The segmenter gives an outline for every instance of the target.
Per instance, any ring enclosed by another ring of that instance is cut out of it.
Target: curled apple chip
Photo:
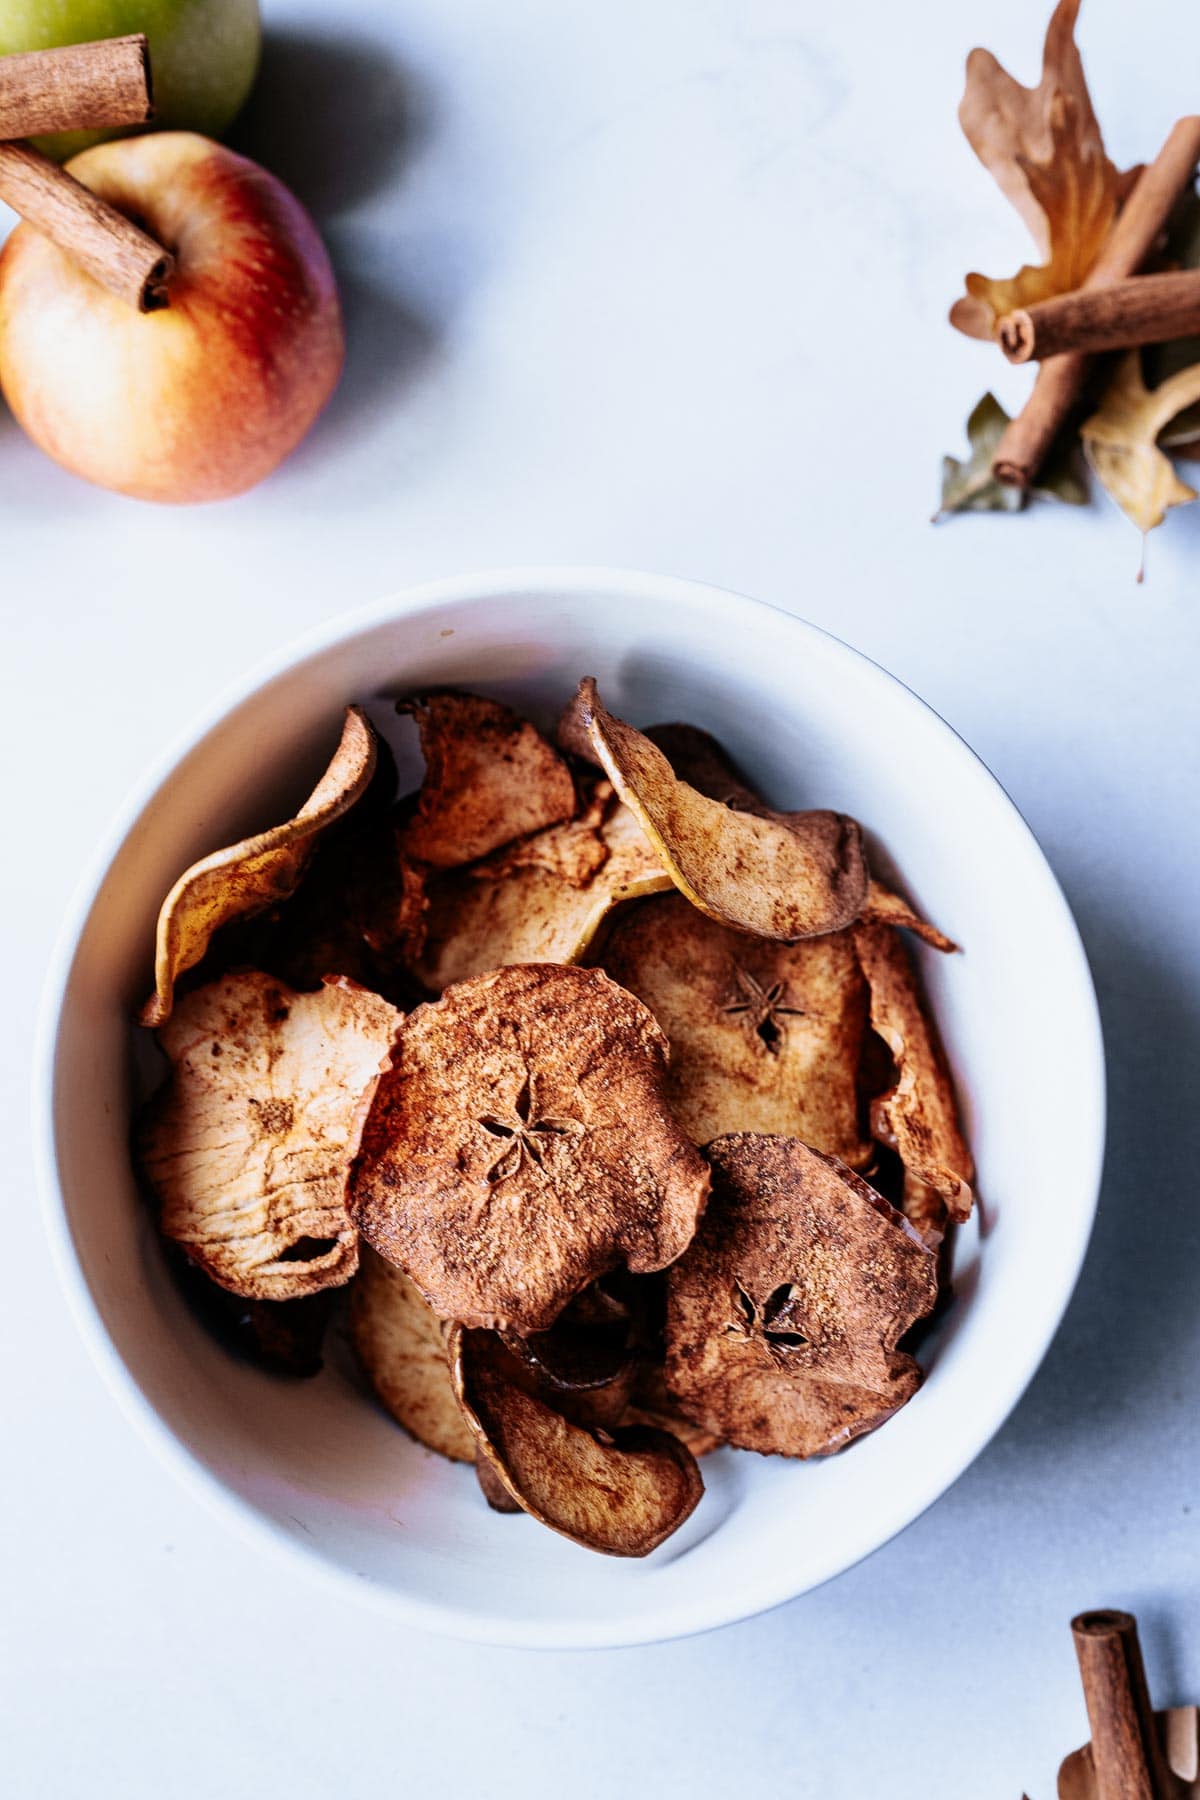
[[[496,1326],[527,1335],[550,1327],[569,1300],[588,1283],[614,1269],[653,1270],[672,1262],[689,1243],[709,1189],[707,1167],[670,1112],[664,1094],[669,1046],[647,1008],[598,971],[536,963],[499,969],[449,987],[441,999],[409,1014],[364,1116],[346,1193],[350,1215],[370,1244],[411,1275],[439,1314],[472,1326]]]
[[[712,1197],[692,1247],[668,1274],[666,1382],[685,1412],[700,1425],[743,1448],[798,1457],[828,1454],[884,1421],[910,1398],[922,1381],[918,1363],[895,1347],[905,1332],[932,1309],[937,1295],[936,1258],[906,1221],[849,1168],[793,1139],[735,1133],[707,1146],[714,1179]]]
[[[414,714],[427,767],[416,807],[402,834],[404,853],[413,860],[439,868],[454,868],[476,860],[512,840],[573,817],[576,810],[575,785],[566,763],[534,726],[504,705],[477,695],[444,691],[398,704],[398,710]]]
[[[298,993],[262,972],[226,976],[182,997],[158,1036],[173,1073],[142,1115],[138,1145],[142,1168],[160,1201],[160,1229],[219,1285],[248,1299],[288,1300],[348,1281],[357,1267],[357,1236],[342,1202],[352,1126],[359,1101],[384,1061],[401,1016],[389,1003],[345,981],[333,981],[314,993]]]
[[[891,1054],[896,1069],[896,1083],[872,1100],[872,1130],[880,1142],[897,1151],[906,1174],[906,1212],[911,1199],[927,1240],[939,1237],[947,1219],[961,1222],[969,1216],[972,1205],[973,1162],[961,1128],[952,1079],[936,1027],[921,995],[913,964],[902,941],[888,925],[860,924],[854,931],[855,948],[870,992],[870,1023]],[[941,1220],[927,1189],[941,1201]]]
[[[669,1039],[672,1051],[667,1091],[675,1116],[698,1144],[737,1130],[795,1136],[856,1166],[867,1161],[871,1148],[860,1127],[858,1071],[868,1016],[867,990],[850,932],[842,932],[787,944],[734,931],[697,912],[677,893],[646,900],[617,921],[604,947],[603,964],[612,978],[647,1004]]]
[[[502,1515],[520,1515],[524,1509],[512,1496],[496,1472],[494,1466],[480,1447],[476,1452],[474,1463],[475,1472],[480,1490],[490,1509]]]
[[[638,1557],[649,1554],[686,1521],[703,1492],[703,1481],[690,1451],[668,1433],[642,1427],[592,1430],[568,1420],[513,1379],[493,1333],[456,1329],[451,1338],[452,1365],[459,1402],[495,1477],[525,1512],[578,1545],[612,1555]]]
[[[215,931],[235,918],[254,912],[288,896],[297,885],[319,833],[349,810],[368,787],[376,764],[376,738],[360,708],[348,707],[339,746],[323,777],[292,820],[205,856],[182,874],[164,901],[158,918],[155,963],[155,991],[140,1010],[140,1023],[152,1027],[164,1024],[171,1012],[176,979],[201,960]]]
[[[574,823],[550,829],[461,871],[439,874],[430,886],[424,948],[413,969],[426,986],[438,992],[451,983],[509,964],[538,962],[575,963],[585,955],[606,917],[625,900],[671,888],[672,882],[632,814],[604,782],[607,792],[600,820],[581,830]],[[599,851],[592,873],[583,873]]]
[[[675,774],[707,797],[737,811],[786,822],[790,815],[769,808],[755,789],[749,785],[718,740],[696,726],[674,723],[651,727],[645,734],[667,757]],[[955,951],[958,945],[924,918],[887,885],[873,877],[868,881],[867,895],[861,917],[908,929],[933,947],[947,953]]]
[[[882,924],[908,930],[933,948],[947,954],[956,952],[958,948],[955,942],[919,914],[900,895],[874,877],[869,884],[867,900],[862,916],[862,922]]]
[[[414,1439],[453,1461],[474,1462],[476,1442],[462,1415],[455,1396],[446,1347],[445,1326],[410,1279],[363,1243],[358,1273],[350,1291],[350,1333],[355,1352],[382,1406]]]
[[[861,828],[847,816],[826,810],[777,814],[743,811],[708,796],[675,775],[667,756],[647,736],[605,711],[592,678],[585,678],[558,728],[563,747],[599,762],[637,819],[666,870],[692,905],[722,923],[769,938],[789,940],[839,931],[859,916],[866,899],[868,877]]]

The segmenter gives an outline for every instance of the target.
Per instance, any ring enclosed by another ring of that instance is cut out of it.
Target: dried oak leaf
[[[177,977],[200,962],[215,931],[235,918],[271,905],[293,892],[320,833],[349,810],[368,787],[376,765],[376,736],[362,712],[354,706],[347,709],[340,744],[325,774],[292,820],[212,853],[185,870],[164,901],[158,918],[155,966],[155,991],[140,1011],[140,1023],[152,1027],[162,1025],[170,1015]]]
[[[360,1245],[360,1268],[351,1288],[350,1333],[355,1352],[381,1404],[410,1435],[429,1448],[453,1461],[474,1462],[476,1451],[475,1439],[464,1419],[454,1394],[443,1323],[409,1278],[365,1244]]]
[[[182,997],[158,1037],[173,1073],[143,1114],[137,1141],[141,1164],[161,1203],[160,1228],[217,1283],[249,1299],[287,1300],[348,1281],[357,1267],[357,1236],[344,1208],[343,1191],[355,1110],[386,1056],[402,1015],[382,999],[339,979],[312,993],[297,993],[271,977],[257,972],[223,977]]]
[[[936,1259],[905,1220],[846,1166],[790,1138],[735,1133],[707,1146],[713,1177],[713,1195],[691,1248],[668,1273],[666,1382],[670,1391],[696,1423],[742,1448],[799,1457],[828,1454],[884,1421],[910,1398],[920,1385],[921,1369],[895,1346],[905,1332],[934,1307],[937,1289]]]
[[[659,859],[692,905],[722,923],[769,938],[796,939],[839,930],[858,916],[865,900],[868,878],[861,829],[853,819],[827,810],[768,815],[738,810],[711,798],[676,776],[666,755],[646,735],[608,713],[599,700],[594,680],[586,677],[558,727],[563,747],[600,763],[644,831]]]
[[[667,1098],[682,1126],[699,1145],[736,1130],[794,1135],[851,1163],[865,1163],[871,1148],[860,1132],[857,1075],[868,1018],[867,990],[850,933],[842,932],[786,944],[733,931],[696,912],[681,895],[654,897],[627,912],[617,923],[604,949],[604,967],[615,981],[647,1003],[671,1043]]]
[[[701,1498],[703,1483],[694,1459],[681,1442],[664,1432],[643,1428],[594,1430],[575,1424],[514,1382],[497,1352],[498,1342],[491,1333],[456,1329],[450,1341],[457,1394],[484,1457],[502,1486],[525,1512],[578,1545],[612,1555],[639,1557],[649,1554],[685,1521]]]
[[[575,785],[566,763],[534,726],[504,705],[476,695],[446,692],[398,703],[398,709],[415,715],[427,769],[415,811],[401,833],[404,852],[410,859],[439,868],[455,868],[478,859],[510,841],[573,817],[576,810]]]
[[[675,1259],[690,1240],[708,1191],[707,1168],[665,1103],[668,1043],[647,1008],[598,971],[536,963],[505,968],[450,986],[439,1002],[419,1007],[406,1021],[364,1116],[347,1192],[350,1214],[370,1243],[410,1274],[440,1315],[474,1326],[493,1325],[526,1334],[547,1329],[578,1290],[613,1268],[655,1270]]]
[[[504,965],[534,962],[574,963],[584,956],[602,923],[616,906],[632,898],[669,889],[673,884],[634,817],[604,782],[607,793],[603,818],[583,831],[570,824],[553,828],[461,871],[440,874],[431,882],[424,948],[412,966],[421,981],[433,990]],[[582,871],[595,861],[594,850],[600,854],[593,873],[585,877]]]
[[[996,449],[1011,419],[989,391],[975,406],[965,426],[971,454],[965,462],[951,456],[943,457],[941,497],[933,522],[948,514],[977,511],[1020,512],[1030,494],[1076,506],[1088,504],[1087,484],[1079,466],[1078,443],[1073,423],[1059,433],[1029,489],[1000,481],[991,471]]]
[[[966,1220],[972,1207],[973,1162],[961,1128],[951,1075],[933,1019],[921,996],[913,964],[902,941],[888,925],[866,924],[855,927],[854,944],[870,994],[870,1025],[887,1046],[896,1068],[896,1083],[871,1101],[872,1130],[880,1142],[897,1151],[906,1171],[906,1190],[921,1207],[923,1233],[929,1242],[940,1236],[935,1213],[921,1187],[932,1190],[942,1203],[943,1219]]]
[[[1012,279],[994,279],[973,273],[966,276],[966,294],[951,308],[950,322],[969,335],[990,340],[1003,315],[1081,287],[1109,234],[1131,179],[1117,170],[1106,154],[1073,34],[1080,0],[1059,0],[1047,30],[1041,78],[1036,88],[1026,88],[1012,78],[989,51],[975,48],[968,57],[966,85],[959,111],[960,124],[970,144],[1028,227],[1044,263],[1023,266]]]
[[[1158,437],[1175,417],[1200,399],[1200,363],[1183,369],[1150,390],[1144,383],[1139,352],[1133,349],[1121,358],[1099,408],[1080,428],[1086,459],[1109,494],[1143,535],[1161,524],[1169,508],[1197,499],[1196,490],[1179,479],[1171,462],[1158,445]]]

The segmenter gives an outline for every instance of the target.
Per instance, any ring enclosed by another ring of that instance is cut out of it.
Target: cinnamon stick
[[[1071,1624],[1089,1718],[1097,1800],[1168,1800],[1175,1790],[1162,1755],[1147,1687],[1135,1620],[1128,1612],[1097,1611],[1079,1614]]]
[[[0,199],[47,236],[106,289],[144,313],[168,305],[168,286],[175,259],[142,230],[64,170],[25,143],[0,143]]]
[[[1174,202],[1200,160],[1200,117],[1190,116],[1177,122],[1154,161],[1144,168],[1118,216],[1107,242],[1082,287],[1088,292],[1134,275],[1159,238]],[[1032,394],[1022,410],[1009,424],[997,445],[992,464],[993,475],[1006,484],[1029,487],[1080,392],[1089,361],[1084,352],[1066,352],[1041,363]]]
[[[146,36],[138,34],[52,49],[0,57],[0,139],[7,140],[66,130],[78,130],[143,123],[153,116],[150,64]]]
[[[1093,353],[1163,342],[1200,332],[1200,269],[1131,277],[1106,286],[1069,293],[1012,313],[999,321],[999,342],[1010,362],[1021,363],[1034,359],[1043,360],[1074,351]]]

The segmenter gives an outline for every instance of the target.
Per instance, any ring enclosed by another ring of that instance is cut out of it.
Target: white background
[[[88,489],[47,464],[0,412],[0,585],[5,799],[3,1120],[6,1276],[2,1309],[0,1788],[15,1800],[484,1793],[490,1796],[792,1793],[832,1800],[1050,1800],[1058,1757],[1086,1735],[1066,1621],[1079,1606],[1134,1606],[1159,1702],[1200,1698],[1197,1381],[1200,1366],[1196,708],[1200,510],[1176,516],[1151,544],[1147,586],[1136,588],[1137,537],[1108,504],[929,525],[940,461],[984,385],[1014,400],[1029,379],[943,323],[965,268],[1007,271],[1028,254],[1020,226],[967,150],[954,121],[965,51],[980,40],[1033,80],[1048,2],[794,0],[283,0],[270,8],[266,74],[247,141],[309,201],[332,249],[348,306],[350,366],[331,410],[287,469],[242,501],[191,512],[154,509]],[[152,756],[225,681],[303,627],[413,580],[475,566],[534,561],[618,562],[704,577],[781,603],[846,637],[915,687],[979,749],[1034,825],[1077,911],[1098,979],[1110,1060],[1112,1115],[1108,1175],[1094,1245],[1067,1323],[1027,1398],[986,1455],[928,1515],[862,1567],[774,1615],[698,1640],[631,1652],[549,1655],[468,1648],[414,1636],[286,1573],[229,1534],[165,1473],[119,1414],[78,1343],[50,1269],[33,1187],[26,1092],[37,994],[59,917],[112,809]],[[1199,107],[1200,24],[1184,0],[1087,0],[1080,37],[1112,153],[1123,164],[1151,155],[1178,114]]]

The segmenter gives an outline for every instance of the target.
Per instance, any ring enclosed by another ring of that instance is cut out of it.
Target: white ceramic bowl
[[[525,1646],[611,1646],[665,1638],[717,1626],[798,1595],[856,1562],[914,1519],[968,1466],[1013,1407],[1049,1345],[1075,1282],[1093,1218],[1102,1155],[1104,1084],[1097,1006],[1075,924],[1036,842],[995,780],[942,720],[880,668],[815,628],[757,603],[691,583],[617,571],[516,571],[424,586],[339,623],[279,657],[200,723],[123,813],[66,934],[48,998],[37,1095],[47,1214],[66,1284],[95,1356],[134,1418],[189,1484],[259,1540],[410,1622],[452,1634]],[[643,1563],[586,1553],[528,1521],[490,1514],[469,1475],[414,1445],[333,1367],[312,1383],[289,1384],[233,1362],[192,1319],[170,1285],[129,1168],[131,1006],[149,990],[154,919],[162,894],[194,857],[286,812],[319,768],[347,700],[442,683],[481,687],[549,718],[585,673],[596,674],[608,705],[637,722],[682,718],[713,730],[769,795],[790,806],[827,805],[856,815],[895,862],[914,900],[965,947],[961,957],[921,955],[961,1089],[978,1163],[983,1225],[960,1242],[955,1307],[927,1354],[927,1384],[903,1413],[843,1455],[808,1465],[726,1451],[704,1461],[707,1495],[684,1530]]]

